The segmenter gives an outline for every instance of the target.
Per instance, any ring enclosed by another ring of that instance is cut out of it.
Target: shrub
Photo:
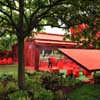
[[[6,92],[6,90],[3,86],[1,82],[0,85],[0,93],[1,95]]]
[[[41,90],[35,92],[34,95],[34,100],[53,100],[54,98],[53,92],[49,90],[47,90],[43,88],[39,89]]]
[[[26,82],[26,89],[34,91],[41,88],[41,84],[36,82],[36,81],[33,80],[35,79],[27,79]]]
[[[0,83],[0,100],[5,100],[7,91],[7,89],[3,87],[5,86],[2,85],[2,83]]]
[[[9,82],[7,85],[7,89],[8,93],[14,92],[14,91],[18,90],[18,85],[15,85],[17,84],[13,82]]]
[[[26,79],[26,88],[29,89],[34,90],[34,91],[40,88],[41,88],[42,85],[41,84],[42,80],[41,82],[41,77],[43,73],[41,72],[36,72],[32,73],[28,73]]]
[[[0,81],[9,81],[14,80],[13,76],[9,74],[1,74],[0,79]]]
[[[36,71],[34,72],[26,72],[26,75],[31,78],[35,77],[39,77],[38,78],[42,76],[43,74],[44,73],[40,71]]]
[[[48,91],[48,89],[54,91],[58,90],[61,85],[62,87],[62,78],[63,78],[61,74],[57,73],[52,73],[52,74],[48,72],[46,73],[42,76],[42,84]]]
[[[13,93],[8,95],[8,96],[10,100],[29,100],[28,94],[27,91],[23,90],[25,91],[21,90],[20,90],[18,91]]]

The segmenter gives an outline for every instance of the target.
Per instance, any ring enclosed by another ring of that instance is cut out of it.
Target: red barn
[[[73,42],[63,40],[64,36],[64,35],[55,34],[45,33],[42,32],[41,34],[41,32],[37,34],[32,38],[28,38],[25,42],[24,50],[25,58],[25,65],[28,66],[34,66],[35,69],[38,69],[39,68],[40,58],[40,53],[43,49],[47,50],[51,50],[59,48],[74,48],[77,43],[71,43]],[[16,44],[14,48],[13,46],[14,56],[14,58],[15,62],[17,58],[18,59],[17,55],[17,51],[16,48],[17,48]]]

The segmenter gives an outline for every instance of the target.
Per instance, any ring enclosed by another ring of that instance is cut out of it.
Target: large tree
[[[23,89],[24,87],[25,77],[24,70],[25,72],[24,59],[24,40],[26,36],[30,35],[31,31],[35,28],[38,28],[38,30],[41,26],[42,20],[46,18],[47,14],[49,15],[50,11],[56,7],[57,5],[61,5],[65,0],[1,0],[0,3],[0,19],[4,22],[0,22],[3,23],[3,28],[1,31],[0,35],[2,36],[5,32],[6,31],[10,30],[9,29],[8,27],[12,27],[12,29],[15,33],[17,37],[18,43],[18,82],[19,88]],[[4,25],[4,23],[5,23],[7,24]],[[8,26],[5,26],[6,25]]]
[[[0,3],[0,19],[2,20],[1,22],[0,20],[1,24],[3,20],[4,23],[2,27],[4,28],[1,31],[0,35],[2,36],[5,32],[5,31],[9,31],[10,28],[12,28],[12,31],[16,34],[18,42],[18,80],[19,88],[23,89],[24,87],[24,81],[25,77],[24,70],[25,72],[24,61],[24,40],[26,36],[30,35],[33,29],[41,29],[41,27],[51,25],[49,26],[56,27],[67,29],[71,26],[73,26],[73,25],[88,21],[87,19],[89,19],[92,13],[93,16],[94,9],[95,10],[93,2],[89,0],[51,0],[1,0]],[[99,8],[96,8],[96,13],[98,13],[100,9]],[[96,0],[96,2],[97,6],[99,4],[97,1],[99,1],[100,0]],[[8,26],[5,26],[6,25]]]

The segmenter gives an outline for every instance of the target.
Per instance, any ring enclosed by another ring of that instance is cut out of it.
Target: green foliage
[[[12,50],[12,46],[17,42],[17,39],[15,35],[9,35],[9,32],[8,35],[3,35],[5,36],[0,37],[0,51],[8,50],[8,51]]]
[[[67,95],[62,92],[64,91],[61,90],[59,90],[55,92],[54,100],[67,100]]]
[[[56,73],[52,74],[48,72],[34,72],[32,73],[27,73],[26,83],[26,87],[29,91],[30,89],[32,93],[35,100],[46,100],[44,99],[49,100],[54,100],[55,97],[56,99],[56,95],[54,95],[54,94],[51,90],[55,91],[56,89],[56,91],[60,88],[57,86],[61,86],[62,85],[61,82],[62,84],[61,77],[60,75]],[[44,78],[46,78],[49,80],[44,80]],[[44,82],[45,81],[47,82]]]
[[[9,81],[11,82],[4,82],[6,81],[1,82],[0,80],[0,100],[6,100],[8,98],[8,94],[11,93],[16,92],[14,91],[18,90],[18,87],[16,83],[14,82]]]
[[[52,73],[52,74],[48,72],[44,74],[43,73],[42,80],[42,86],[43,84],[45,88],[48,89],[52,90],[53,91],[57,91],[60,87],[60,86],[64,85],[62,83],[63,78],[62,74],[58,73]]]
[[[53,100],[54,96],[53,92],[49,90],[44,89],[44,88],[40,89],[39,91],[37,90],[34,94],[34,99],[37,100]]]
[[[80,83],[81,85],[80,80],[73,78],[74,79],[67,78],[69,77],[66,78],[63,73],[57,73],[43,72],[34,72],[32,73],[27,73],[26,80],[26,88],[31,89],[33,91],[42,90],[40,89],[44,88],[48,90],[56,91],[60,89],[61,87],[66,86],[73,86],[74,88],[75,85]]]
[[[10,100],[29,100],[29,99],[27,91],[23,90],[25,91],[22,90],[20,90],[11,94],[9,94],[9,96]]]
[[[14,82],[8,82],[7,87],[8,94],[9,93],[14,92],[17,90],[18,90],[18,85]]]
[[[43,74],[43,72],[35,72],[33,73],[27,73],[26,80],[26,87],[33,90],[34,91],[41,88],[41,84],[42,80],[41,82],[41,77]]]
[[[0,96],[6,92],[7,92],[5,88],[3,86],[1,82],[0,83]]]
[[[61,0],[63,1],[59,0],[27,0],[25,1],[24,2],[24,17],[23,15],[24,21],[24,26],[25,34],[29,35],[31,31],[35,28],[36,29],[41,29],[40,25],[41,26],[43,27],[45,24],[49,25],[53,27],[60,27],[64,24],[66,29],[67,29],[71,26],[78,25],[76,24],[82,23],[86,23],[90,24],[93,19],[99,14],[100,10],[99,6],[100,2],[97,0],[94,2],[95,1],[85,0],[87,1],[81,0]],[[0,17],[3,21],[1,27],[3,24],[3,27],[7,28],[7,30],[13,31],[14,34],[16,30],[15,30],[18,24],[19,20],[19,10],[18,12],[19,5],[19,1],[8,1],[2,0],[0,3],[0,12],[3,14],[0,14],[1,17]],[[12,19],[13,21],[15,24],[12,23]],[[45,22],[42,20],[46,20]],[[16,27],[14,26],[12,25],[16,25]],[[13,30],[11,30],[12,28],[13,26]],[[9,14],[9,16],[6,15]],[[58,22],[60,21],[61,23]],[[33,26],[32,24],[33,21]],[[3,8],[3,12],[2,10]],[[8,20],[10,19],[10,21]],[[29,33],[27,33],[28,31]],[[7,13],[4,13],[5,12]],[[10,15],[10,18],[9,17]],[[9,27],[6,27],[7,26]],[[31,28],[32,26],[32,29]],[[3,31],[3,28],[2,29]]]
[[[77,85],[81,85],[81,81],[78,79],[74,78],[70,79],[70,77],[67,77],[65,81],[64,82],[65,86],[72,86],[73,87]]]
[[[13,76],[9,74],[1,74],[0,79],[0,81],[9,81],[14,80]]]

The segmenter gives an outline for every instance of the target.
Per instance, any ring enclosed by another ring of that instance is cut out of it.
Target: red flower
[[[5,57],[2,61],[2,64],[7,64],[7,59]]]
[[[12,58],[8,58],[7,62],[8,64],[12,64],[13,62]]]
[[[69,30],[72,34],[76,34],[75,28],[74,30],[71,26]]]
[[[66,70],[66,75],[68,76],[72,74],[73,72],[73,70],[69,68],[69,69]]]
[[[77,26],[78,32],[82,32],[83,30],[83,29],[79,24],[78,28]]]
[[[0,64],[2,64],[2,60],[0,58]]]
[[[89,27],[89,25],[85,24],[85,29],[88,29]]]
[[[90,27],[86,24],[83,23],[79,25],[82,30],[87,29]]]
[[[83,74],[86,76],[91,75],[93,73],[86,71],[88,70],[83,70]]]
[[[80,75],[80,70],[79,69],[75,69],[73,70],[73,74],[75,77],[79,77]]]
[[[89,27],[89,25],[83,23],[79,25],[77,25],[76,24],[75,29],[71,27],[69,29],[70,32],[75,35],[76,33],[81,32],[85,29],[88,29]]]
[[[100,32],[97,32],[96,34],[96,38],[94,39],[98,40],[100,37]]]

